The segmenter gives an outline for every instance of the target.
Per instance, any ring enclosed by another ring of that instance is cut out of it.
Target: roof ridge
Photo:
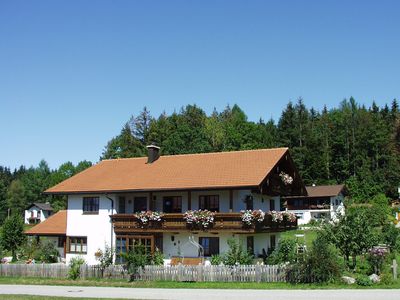
[[[175,154],[161,155],[160,158],[167,157],[189,156],[214,155],[218,155],[230,153],[236,153],[264,151],[283,150],[287,150],[290,148],[286,147],[279,147],[275,148],[265,148],[255,149],[237,150],[229,151],[211,152],[193,153],[179,154]],[[120,158],[108,159],[104,159],[98,163],[105,161],[126,160],[140,159],[147,158],[147,156],[143,156],[141,157]]]

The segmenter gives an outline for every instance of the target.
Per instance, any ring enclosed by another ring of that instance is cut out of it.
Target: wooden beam
[[[189,189],[188,194],[188,210],[191,210],[191,192]]]
[[[155,205],[153,204],[155,204],[153,200],[153,193],[151,192],[149,192],[149,210],[153,211],[155,209]]]
[[[229,190],[229,212],[233,212],[233,190]]]

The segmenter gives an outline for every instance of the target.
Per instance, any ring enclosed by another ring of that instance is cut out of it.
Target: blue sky
[[[309,107],[336,106],[344,98],[354,96],[357,101],[368,105],[374,100],[381,105],[399,97],[400,41],[400,1],[189,1],[37,1],[1,0],[0,8],[0,165],[15,167],[21,165],[36,165],[44,157],[53,169],[66,161],[77,162],[84,159],[97,161],[107,141],[118,134],[123,124],[146,105],[154,116],[158,116],[164,109],[168,114],[187,104],[197,104],[209,113],[215,107],[220,111],[228,104],[238,103],[251,120],[278,118],[286,103],[301,96]]]

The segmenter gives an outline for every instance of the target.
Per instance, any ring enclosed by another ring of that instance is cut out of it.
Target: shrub
[[[310,283],[314,282],[319,283],[324,283],[333,281],[339,276],[341,268],[337,260],[337,255],[331,246],[325,238],[318,236],[316,240],[313,242],[313,246],[310,251],[306,255],[304,260],[291,265],[288,270],[287,275],[287,280],[291,283]]]
[[[380,275],[380,284],[385,285],[390,285],[394,283],[393,275],[390,273],[384,273]]]
[[[145,247],[141,244],[136,244],[132,250],[126,253],[121,254],[121,255],[125,261],[125,265],[124,266],[130,275],[130,280],[133,281],[140,268],[144,268],[145,265],[149,265],[151,262],[151,257],[146,251]]]
[[[163,265],[164,263],[164,256],[162,252],[157,248],[153,255],[152,254],[152,259],[151,263],[154,265]]]
[[[384,263],[387,252],[385,248],[373,247],[369,252],[367,258],[373,268],[374,273],[379,274]]]
[[[31,238],[27,240],[26,241],[21,250],[22,253],[21,253],[23,257],[27,259],[31,259],[40,260],[40,243],[35,238]]]
[[[98,249],[95,255],[96,260],[99,261],[99,264],[101,272],[102,278],[104,275],[104,270],[112,264],[113,260],[113,252],[111,248],[107,245],[105,245],[105,250]]]
[[[383,225],[382,230],[382,237],[383,241],[390,249],[392,251],[396,250],[397,246],[400,244],[399,241],[400,231],[394,224],[390,223],[387,223]]]
[[[225,254],[223,257],[223,261],[225,265],[247,265],[252,264],[253,260],[253,255],[248,252],[247,250],[243,250],[242,244],[240,243],[236,240],[232,238],[227,240],[227,244],[228,242],[229,249]]]
[[[80,276],[80,269],[83,264],[85,264],[85,260],[81,257],[75,257],[71,259],[69,265],[70,268],[68,272],[68,278],[74,280],[78,279]]]
[[[217,254],[218,255],[212,255],[211,257],[211,261],[210,261],[212,265],[221,265],[219,264],[223,263],[223,258],[222,256]]]
[[[282,238],[279,242],[278,246],[267,259],[268,264],[279,264],[287,262],[293,262],[295,261],[297,257],[296,252],[296,246],[297,248],[296,240],[292,238]]]
[[[52,241],[45,241],[39,245],[39,250],[38,257],[40,261],[47,263],[54,263],[58,261],[59,253],[54,244]]]
[[[371,286],[372,284],[372,282],[368,276],[364,275],[359,275],[356,279],[356,281],[357,285],[362,286]]]

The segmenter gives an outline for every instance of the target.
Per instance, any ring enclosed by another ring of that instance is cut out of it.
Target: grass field
[[[0,284],[45,285],[54,285],[87,286],[125,287],[136,288],[180,288],[207,289],[333,289],[340,288],[338,289],[348,288],[352,289],[363,288],[382,288],[387,289],[400,288],[400,280],[398,280],[392,284],[389,285],[377,284],[370,287],[361,287],[357,285],[346,285],[342,283],[316,284],[298,284],[280,283],[228,282],[183,282],[161,281],[145,281],[129,282],[121,280],[96,279],[90,280],[79,280],[75,281],[66,279],[38,278],[1,277],[0,278]]]

